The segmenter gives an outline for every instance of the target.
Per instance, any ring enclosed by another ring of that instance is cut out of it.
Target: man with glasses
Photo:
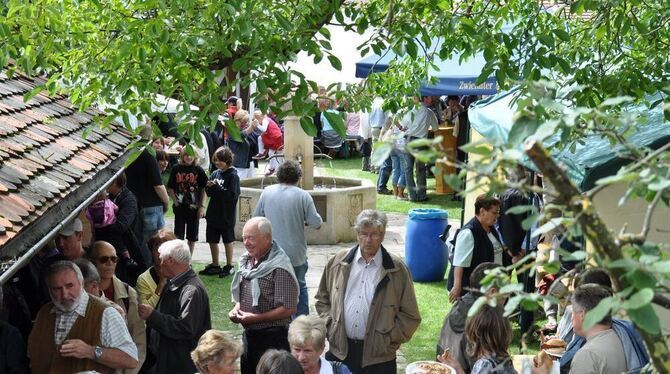
[[[277,349],[290,350],[288,339],[288,327],[291,321],[291,316],[295,313],[298,300],[298,284],[290,259],[272,238],[272,225],[266,217],[253,217],[243,226],[243,243],[247,252],[240,257],[238,272],[234,275],[231,286],[231,294],[235,304],[228,316],[232,322],[241,324],[244,328],[244,349],[241,359],[241,374],[254,374],[259,360],[267,349]]]
[[[351,249],[341,251],[330,259],[324,270],[316,297],[316,309],[320,316],[326,320],[330,347],[325,359],[332,361],[340,361],[347,365],[353,373],[376,374],[397,373],[396,353],[402,343],[409,341],[421,322],[415,295],[412,279],[406,266],[400,258],[388,252],[382,244],[388,219],[384,213],[374,210],[363,210],[358,216],[355,226],[358,236],[358,245]]]
[[[73,373],[87,371],[108,372],[112,369],[132,369],[138,366],[138,356],[137,349],[130,336],[123,319],[118,312],[100,299],[88,296],[83,287],[83,276],[78,266],[69,261],[57,261],[49,267],[46,278],[52,302],[43,306],[38,315],[28,341],[28,353],[32,373]]]

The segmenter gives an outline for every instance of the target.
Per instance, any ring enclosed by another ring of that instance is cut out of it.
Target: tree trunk
[[[566,174],[553,160],[541,144],[537,142],[531,142],[526,147],[526,153],[533,162],[543,174],[554,186],[558,194],[557,203],[565,205],[567,209],[573,212],[577,222],[581,227],[586,237],[593,246],[595,252],[608,262],[614,261],[623,258],[621,247],[616,243],[615,239],[596,211],[591,200],[579,191]],[[662,336],[649,334],[642,329],[638,329],[642,336],[654,366],[658,373],[670,374],[670,354]],[[624,289],[632,285],[624,276],[624,270],[620,268],[610,269],[615,279],[618,289]]]

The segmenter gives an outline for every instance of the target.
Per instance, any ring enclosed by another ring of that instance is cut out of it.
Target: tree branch
[[[592,245],[595,252],[607,262],[618,260],[623,258],[621,247],[615,241],[612,234],[593,207],[593,205],[588,196],[582,195],[566,174],[553,160],[540,142],[534,141],[527,144],[525,150],[527,155],[543,174],[552,183],[559,195],[557,201],[565,204],[567,208],[575,213],[575,221],[580,224],[585,236]],[[657,344],[659,337],[639,329],[655,367],[661,373],[670,374],[670,350],[665,344]],[[624,289],[631,286],[630,281],[625,276],[625,269],[619,267],[610,269],[614,277],[618,289]]]

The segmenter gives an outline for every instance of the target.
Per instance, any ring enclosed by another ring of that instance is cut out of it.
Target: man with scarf
[[[291,316],[296,312],[299,288],[290,259],[272,238],[272,227],[270,221],[263,217],[254,217],[247,222],[243,228],[243,243],[247,252],[240,258],[238,271],[234,276],[231,287],[231,294],[236,306],[229,312],[229,319],[244,326],[244,351],[241,357],[241,374],[254,374],[258,361],[267,349],[277,349],[290,350],[288,339],[288,326],[291,321]]]

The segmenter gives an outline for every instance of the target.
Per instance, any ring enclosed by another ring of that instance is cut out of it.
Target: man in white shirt
[[[326,356],[327,360],[344,362],[353,373],[382,374],[397,372],[396,352],[401,344],[409,340],[418,327],[421,320],[416,300],[412,279],[407,268],[401,259],[391,254],[382,246],[388,217],[382,212],[371,210],[363,210],[359,215],[355,226],[358,236],[358,245],[349,250],[343,250],[330,259],[324,270],[316,297],[316,308],[319,315],[327,321],[330,349]]]
[[[138,364],[138,355],[137,348],[129,333],[124,320],[116,310],[97,298],[91,297],[83,290],[83,276],[78,266],[69,261],[58,261],[51,265],[46,276],[52,303],[46,304],[41,308],[28,341],[28,352],[32,373],[96,371],[107,372],[111,369],[134,369]]]
[[[407,114],[402,121],[402,126],[406,130],[405,134],[408,141],[428,138],[429,132],[435,132],[438,128],[438,120],[434,113],[430,108],[433,99],[429,96],[422,96],[422,102],[418,107]],[[404,154],[406,161],[404,173],[405,173],[406,184],[409,194],[410,201],[427,201],[428,199],[426,192],[426,165],[420,161],[416,161],[414,156],[409,152]],[[417,171],[416,183],[414,179],[414,174],[415,162]]]

